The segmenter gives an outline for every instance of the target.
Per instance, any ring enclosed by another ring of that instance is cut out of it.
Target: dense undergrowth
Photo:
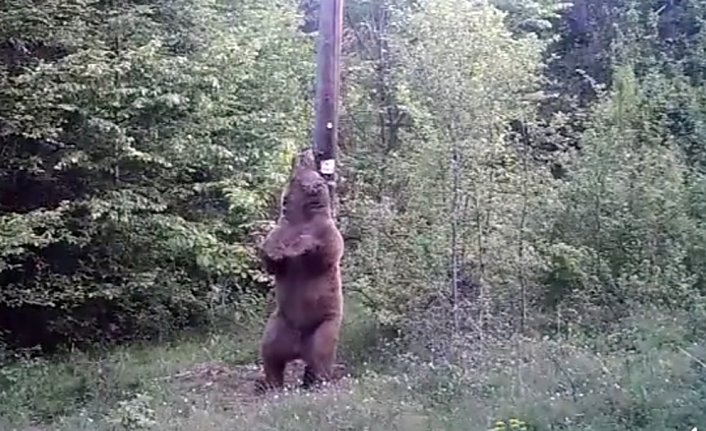
[[[131,346],[100,354],[74,353],[62,359],[28,361],[3,368],[0,378],[0,426],[4,429],[27,430],[30,423],[45,423],[35,429],[74,430],[154,429],[159,430],[391,430],[520,430],[688,430],[706,422],[706,350],[702,343],[706,328],[695,316],[639,312],[621,329],[597,338],[584,338],[579,334],[540,339],[518,337],[506,340],[489,340],[465,361],[448,362],[426,361],[399,353],[364,316],[353,310],[344,336],[342,357],[350,364],[351,377],[319,392],[288,393],[275,397],[247,401],[252,385],[218,387],[218,377],[215,373],[200,386],[184,387],[178,379],[205,364],[238,370],[237,366],[252,363],[256,354],[255,333],[211,335],[161,346]],[[466,352],[469,346],[459,344]]]

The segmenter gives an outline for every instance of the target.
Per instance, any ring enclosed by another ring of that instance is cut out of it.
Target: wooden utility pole
[[[316,62],[317,62],[315,108],[315,123],[313,135],[313,150],[319,170],[328,181],[333,203],[333,195],[335,184],[335,164],[338,139],[338,108],[340,88],[340,65],[343,15],[344,0],[320,0],[319,30]]]

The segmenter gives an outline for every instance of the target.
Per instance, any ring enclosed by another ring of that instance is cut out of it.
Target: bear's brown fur
[[[312,151],[308,150],[299,154],[294,161],[288,186],[282,196],[280,216],[276,227],[271,231],[262,244],[261,255],[265,269],[275,277],[276,308],[268,320],[261,342],[261,354],[264,365],[265,377],[257,386],[259,393],[269,387],[282,388],[285,365],[291,360],[302,359],[306,364],[303,381],[305,387],[330,379],[335,359],[343,311],[340,263],[343,252],[343,239],[332,216],[331,199],[326,181],[317,171]]]

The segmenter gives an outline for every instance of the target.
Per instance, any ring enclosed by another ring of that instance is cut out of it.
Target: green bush
[[[703,268],[699,263],[704,233],[700,212],[694,208],[695,198],[704,181],[703,174],[690,167],[681,148],[674,144],[668,130],[654,126],[662,121],[662,108],[675,94],[654,92],[652,80],[664,80],[664,76],[651,77],[644,82],[639,81],[630,65],[616,68],[614,89],[595,106],[592,118],[592,128],[583,133],[582,151],[567,168],[567,180],[559,189],[559,199],[546,206],[549,229],[539,234],[540,248],[547,259],[547,266],[541,281],[544,288],[542,299],[544,309],[556,313],[560,307],[568,320],[594,328],[631,314],[633,308],[643,303],[675,309],[703,306]]]
[[[306,136],[308,112],[301,76],[311,76],[311,44],[297,32],[297,17],[292,6],[251,1],[223,4],[200,0],[110,3],[77,0],[44,2],[41,7],[25,0],[14,0],[0,5],[0,126],[0,286],[0,326],[7,344],[16,348],[167,335],[180,328],[204,325],[229,303],[231,313],[247,314],[266,280],[259,271],[252,244],[260,220],[267,218],[272,193],[286,175],[287,157]]]

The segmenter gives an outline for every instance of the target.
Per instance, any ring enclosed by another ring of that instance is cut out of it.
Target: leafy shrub
[[[249,1],[226,5],[203,1],[104,4],[86,1],[50,1],[39,8],[31,2],[16,0],[0,5],[0,100],[0,144],[3,148],[0,178],[0,326],[8,345],[14,347],[42,346],[49,349],[62,344],[166,336],[182,328],[207,325],[219,311],[245,315],[267,281],[259,271],[252,245],[259,221],[268,215],[270,196],[286,174],[287,156],[304,134],[308,109],[296,99],[305,95],[299,78],[310,74],[310,44],[298,34],[296,16],[291,7]]]
[[[151,397],[144,394],[137,394],[132,399],[120,401],[115,409],[111,414],[108,422],[119,426],[128,431],[144,429],[148,429],[156,424],[155,417],[155,411],[150,407]]]

